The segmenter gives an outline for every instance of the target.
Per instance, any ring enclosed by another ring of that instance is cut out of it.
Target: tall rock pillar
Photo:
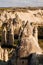
[[[34,36],[37,42],[38,42],[38,26],[35,26],[34,29]]]
[[[8,50],[6,49],[4,49],[4,61],[8,61]]]

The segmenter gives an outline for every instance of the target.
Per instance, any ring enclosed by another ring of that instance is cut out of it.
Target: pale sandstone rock
[[[31,54],[31,53],[42,54],[42,52],[41,48],[40,48],[38,43],[34,37],[33,38],[32,32],[32,28],[29,23],[28,23],[24,30],[22,39],[21,40],[19,52],[19,56],[21,57],[25,57]]]
[[[7,63],[8,59],[8,53],[7,49],[4,49],[4,58],[3,61],[4,59]]]

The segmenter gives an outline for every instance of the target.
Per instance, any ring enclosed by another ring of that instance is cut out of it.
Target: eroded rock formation
[[[20,45],[19,54],[20,57],[24,57],[29,55],[30,54],[34,53],[38,54],[42,54],[42,51],[36,39],[32,34],[32,27],[29,23],[29,21],[25,28],[23,32],[23,33]],[[36,36],[37,38],[37,35]]]

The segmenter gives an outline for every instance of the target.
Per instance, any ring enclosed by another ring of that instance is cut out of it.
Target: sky
[[[21,7],[32,6],[30,7],[37,6],[35,7],[39,6],[43,6],[43,0],[0,0],[0,7]]]

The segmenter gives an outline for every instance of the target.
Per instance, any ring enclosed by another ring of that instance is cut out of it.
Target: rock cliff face
[[[23,53],[23,56],[31,54],[31,53],[37,53],[37,54],[40,54],[42,52],[38,44],[38,40],[37,39],[38,39],[38,36],[37,33],[38,33],[37,28],[39,25],[40,27],[43,26],[43,10],[39,9],[39,10],[30,10],[29,9],[25,11],[25,10],[22,10],[20,11],[20,10],[11,10],[9,9],[9,10],[3,10],[3,12],[0,13],[0,28],[2,28],[3,29],[5,26],[8,31],[10,30],[10,33],[9,33],[10,36],[7,37],[11,40],[9,40],[10,41],[10,43],[14,43],[14,34],[18,34],[19,32],[20,27],[22,27],[21,29],[23,29],[23,27],[25,25],[26,21],[28,21],[28,23],[31,23],[31,25],[32,27],[31,28],[29,27],[29,24],[25,30],[24,29],[23,36],[22,36],[21,46],[20,46],[20,49],[19,52],[20,52],[20,56]],[[23,52],[22,52],[22,49],[21,50],[22,46],[24,47]],[[33,32],[33,28],[36,27],[36,29],[34,30],[34,33]],[[10,22],[9,19],[13,19]],[[5,23],[5,25],[2,24]],[[4,39],[6,39],[5,37]],[[13,42],[11,42],[12,40]],[[31,52],[29,52],[31,50]],[[5,34],[5,31],[4,31]],[[36,33],[36,34],[33,34]],[[5,36],[5,35],[2,35]],[[43,43],[42,46],[43,46]],[[6,57],[5,57],[6,60]],[[12,24],[14,24],[12,25]],[[29,34],[27,35],[27,34]],[[11,36],[11,35],[13,35]],[[35,35],[33,36],[33,35]],[[22,45],[22,44],[24,44]],[[24,50],[26,50],[24,51]],[[1,11],[1,10],[0,10]],[[6,23],[7,23],[7,24]],[[28,28],[28,29],[27,28]],[[30,28],[30,29],[29,29]],[[7,32],[6,33],[7,33]],[[11,33],[11,34],[10,33]],[[40,34],[39,35],[40,35]],[[4,41],[3,41],[4,42]],[[25,47],[26,46],[26,47]],[[22,53],[21,52],[22,52]],[[8,58],[8,57],[7,58]]]

